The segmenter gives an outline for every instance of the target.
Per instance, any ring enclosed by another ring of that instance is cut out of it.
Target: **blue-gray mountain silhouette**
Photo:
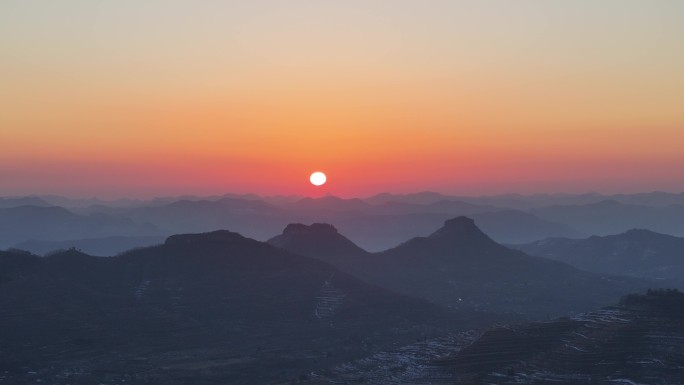
[[[31,383],[86,384],[125,381],[130,384],[229,383],[253,384],[295,380],[302,375],[403,343],[492,322],[495,318],[491,315],[449,311],[423,300],[410,298],[363,282],[323,262],[291,253],[228,231],[170,236],[162,245],[134,250],[112,258],[93,257],[71,249],[45,258],[18,252],[0,252],[0,376],[7,384]]]
[[[626,293],[644,289],[655,284],[636,279],[613,277],[581,271],[564,263],[527,255],[522,252],[505,247],[493,241],[477,227],[472,219],[465,217],[458,217],[446,221],[442,227],[427,237],[414,238],[394,248],[378,253],[366,254],[353,247],[340,234],[331,231],[327,242],[319,242],[315,235],[317,226],[296,226],[300,231],[295,234],[283,234],[271,241],[294,252],[298,252],[333,263],[339,268],[370,282],[413,296],[424,298],[436,303],[453,307],[464,307],[525,314],[534,317],[568,314],[601,307],[613,303]]]
[[[588,271],[670,281],[680,287],[684,284],[684,238],[676,237],[641,229],[633,229],[620,234],[601,237],[597,236],[581,239],[553,238],[522,245],[513,246],[529,254],[561,261]]]

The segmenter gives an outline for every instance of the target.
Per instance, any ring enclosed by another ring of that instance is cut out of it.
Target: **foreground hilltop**
[[[670,291],[650,291],[644,295],[631,295],[623,299],[618,305],[568,318],[524,324],[502,326],[481,332],[462,333],[426,341],[345,364],[325,372],[306,384],[357,383],[377,385],[424,384],[441,385],[479,385],[490,384],[505,385],[524,384],[541,385],[550,384],[571,385],[586,384],[609,385],[630,385],[637,384],[664,385],[684,383],[684,314],[684,293]]]
[[[445,221],[443,226],[428,236],[414,238],[394,248],[378,253],[369,254],[352,244],[329,225],[291,225],[283,234],[268,241],[291,251],[330,262],[341,269],[368,281],[405,294],[419,297],[450,307],[483,309],[524,314],[536,318],[573,314],[612,304],[626,293],[644,290],[654,284],[642,280],[601,275],[582,271],[560,262],[532,256],[503,246],[495,242],[480,230],[471,218],[458,217]],[[288,229],[297,228],[296,232]]]
[[[617,306],[571,318],[504,329],[495,329],[486,333],[475,342],[452,357],[435,362],[458,374],[459,383],[471,384],[493,382],[501,384],[517,384],[523,381],[533,384],[553,383],[570,385],[579,383],[602,384],[681,384],[684,380],[684,328],[684,294],[674,291],[650,291],[645,295],[632,295],[626,298]]]
[[[72,250],[46,257],[0,251],[0,379],[7,383],[92,384],[186,384],[252,384],[295,379],[310,372],[401,344],[438,335],[449,330],[469,328],[493,322],[492,318],[472,313],[454,313],[422,300],[409,298],[365,283],[325,263],[291,253],[228,231],[171,236],[161,245],[132,251],[117,257],[97,258]]]

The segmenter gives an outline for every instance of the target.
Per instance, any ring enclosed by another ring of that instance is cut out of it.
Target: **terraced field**
[[[327,373],[313,374],[310,384],[402,384],[406,385],[473,384],[511,385],[516,384],[604,385],[667,384],[684,384],[684,318],[646,309],[623,307],[611,307],[598,311],[552,321],[499,327],[482,332],[463,333],[417,343],[391,352],[379,353],[365,359],[341,365]]]

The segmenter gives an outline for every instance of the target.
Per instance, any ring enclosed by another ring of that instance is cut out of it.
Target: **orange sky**
[[[554,192],[684,190],[684,26],[684,3],[675,1],[535,2],[477,1],[278,2],[274,0],[224,4],[181,1],[62,2],[4,1],[0,8],[0,195],[53,193],[103,197],[225,193],[365,195],[385,191],[435,190],[450,193]],[[314,170],[326,171],[330,180],[324,189],[313,190],[307,176]]]

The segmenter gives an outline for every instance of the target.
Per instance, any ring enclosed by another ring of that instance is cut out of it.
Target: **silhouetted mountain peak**
[[[602,238],[642,243],[643,247],[647,247],[647,245],[654,245],[658,244],[663,245],[672,242],[677,242],[678,238],[673,236],[656,232],[646,229],[634,228],[620,234],[604,237]]]
[[[333,225],[325,223],[314,223],[308,226],[300,223],[295,223],[287,225],[282,234],[274,237],[266,241],[271,245],[283,248],[289,251],[306,256],[324,260],[329,262],[334,261],[341,257],[345,258],[353,256],[367,255],[367,252],[356,245],[346,237],[339,233]]]
[[[624,204],[616,200],[612,199],[606,199],[596,203],[587,205],[588,206],[602,207],[611,208],[616,208],[624,206]]]
[[[283,235],[288,236],[313,235],[333,235],[338,234],[338,231],[333,225],[325,223],[314,223],[308,226],[304,224],[298,223],[293,223],[287,225],[283,232]]]
[[[635,236],[646,236],[663,235],[647,229],[634,228],[629,230],[624,233],[624,235]]]
[[[70,249],[60,250],[56,251],[48,255],[48,258],[93,258],[89,255],[76,248],[68,248]]]
[[[185,234],[173,235],[167,238],[164,244],[167,245],[182,245],[205,244],[215,244],[217,243],[224,244],[248,242],[250,240],[240,234],[226,230],[219,230],[211,232],[194,234]]]
[[[488,239],[490,238],[480,230],[475,224],[473,219],[464,216],[460,216],[455,218],[447,220],[443,223],[445,225],[429,236],[430,239],[453,238]]]
[[[465,216],[460,216],[455,218],[444,221],[444,227],[465,229],[468,228],[477,228],[473,219]]]

